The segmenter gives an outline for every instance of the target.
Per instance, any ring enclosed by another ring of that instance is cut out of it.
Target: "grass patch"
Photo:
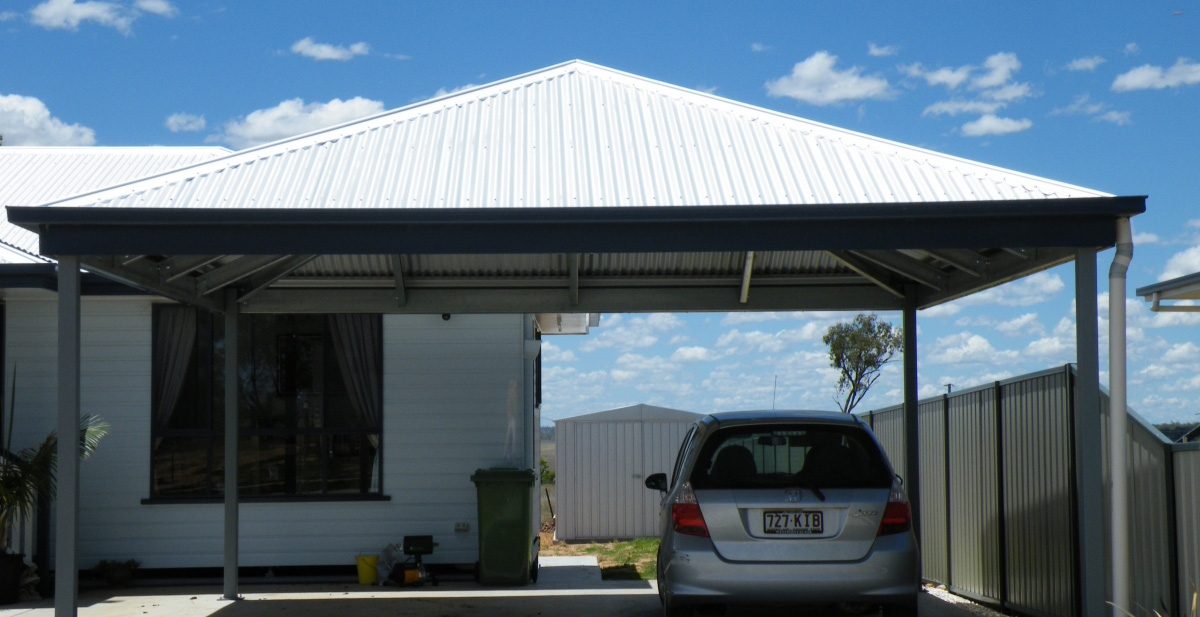
[[[547,542],[543,540],[541,553],[548,555],[594,555],[600,565],[602,578],[606,580],[650,580],[656,578],[656,563],[659,540],[655,538],[640,538],[628,541],[614,541],[602,543],[586,543],[572,544],[564,542]]]

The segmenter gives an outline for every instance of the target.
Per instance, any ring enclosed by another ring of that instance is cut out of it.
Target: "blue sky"
[[[576,58],[845,128],[1115,194],[1149,196],[1147,213],[1134,219],[1136,251],[1128,279],[1130,405],[1152,421],[1200,420],[1200,313],[1151,313],[1132,289],[1200,269],[1200,5],[1196,2],[890,2],[441,2],[437,3],[130,0],[88,2],[7,0],[0,5],[0,129],[5,145],[218,145],[243,148]],[[590,336],[548,338],[543,418],[550,419],[643,402],[698,411],[739,408],[786,407],[833,408],[834,379],[819,337],[829,325],[853,314],[608,314]],[[926,395],[1063,364],[1074,360],[1073,274],[1068,265],[920,314],[921,388]],[[899,363],[890,365],[862,408],[899,401]],[[1109,250],[1098,258],[1102,282],[1112,256]],[[1107,317],[1106,290],[1101,289],[1101,320]]]

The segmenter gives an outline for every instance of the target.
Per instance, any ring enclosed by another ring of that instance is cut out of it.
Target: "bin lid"
[[[525,469],[498,467],[484,469],[477,469],[475,473],[470,477],[471,481],[477,484],[495,482],[532,484],[535,478],[535,472],[531,469]]]

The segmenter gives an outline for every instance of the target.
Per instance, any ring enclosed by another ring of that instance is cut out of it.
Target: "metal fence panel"
[[[947,519],[946,448],[945,401],[944,397],[920,403],[918,407],[920,463],[920,530],[922,566],[922,574],[925,579],[950,584],[949,543],[945,532],[948,523]]]
[[[957,593],[994,601],[1001,598],[1001,550],[1002,526],[999,494],[998,455],[999,439],[996,409],[996,388],[990,388],[950,397],[949,405],[950,496],[950,523],[949,530],[951,554],[952,587]]]
[[[903,407],[899,406],[874,412],[871,416],[870,422],[872,429],[892,464],[894,472],[903,478],[907,477],[905,459]]]
[[[1127,462],[1129,471],[1130,593],[1131,606],[1136,614],[1156,610],[1174,614],[1177,607],[1173,606],[1174,550],[1172,543],[1170,504],[1172,499],[1168,465],[1169,446],[1150,425],[1134,413],[1129,413]],[[1111,527],[1111,486],[1109,426],[1109,401],[1107,396],[1101,397],[1104,493],[1104,529],[1108,538]],[[1104,546],[1106,561],[1111,562],[1111,543]],[[1111,569],[1107,574],[1108,594],[1111,598]]]
[[[1174,592],[1172,580],[1174,574],[1170,506],[1172,488],[1169,484],[1168,468],[1170,452],[1168,448],[1150,428],[1138,422],[1130,422],[1130,448],[1128,461],[1130,471],[1129,500],[1130,522],[1132,531],[1130,548],[1131,562],[1131,597],[1134,606],[1152,610],[1165,608],[1174,614],[1171,606]]]
[[[1173,454],[1174,460],[1175,496],[1177,543],[1179,571],[1178,577],[1179,585],[1180,614],[1186,614],[1193,600],[1193,595],[1200,584],[1200,448],[1189,447],[1177,448]]]
[[[1072,413],[1066,371],[1002,385],[1002,445],[1006,564],[1005,578],[1008,604],[1017,610],[1042,615],[1071,616],[1077,613],[1077,575],[1075,565],[1075,531],[1073,523],[1072,470]]]

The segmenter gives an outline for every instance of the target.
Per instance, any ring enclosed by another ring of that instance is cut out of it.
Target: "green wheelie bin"
[[[470,478],[477,488],[479,559],[477,571],[479,582],[485,585],[524,585],[537,578],[534,570],[537,566],[533,538],[532,493],[535,477],[533,469],[491,468],[477,470]]]

